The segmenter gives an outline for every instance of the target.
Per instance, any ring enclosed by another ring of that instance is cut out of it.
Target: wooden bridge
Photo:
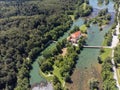
[[[94,49],[99,48],[97,49],[104,48],[113,48],[110,46],[85,46],[85,45],[82,47],[87,48],[96,48]]]

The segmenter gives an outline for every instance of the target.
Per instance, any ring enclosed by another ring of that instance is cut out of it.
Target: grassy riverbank
[[[100,53],[100,57],[103,62],[107,57],[111,57],[112,53],[112,49],[107,48],[103,48]]]

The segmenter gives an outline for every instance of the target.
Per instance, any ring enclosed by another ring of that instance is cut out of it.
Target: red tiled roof
[[[71,33],[71,38],[77,39],[81,34],[81,33],[82,32],[78,31],[76,32],[72,34]]]

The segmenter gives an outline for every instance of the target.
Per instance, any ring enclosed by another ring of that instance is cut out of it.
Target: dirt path
[[[62,56],[65,56],[67,53],[67,48],[63,48],[62,51]]]

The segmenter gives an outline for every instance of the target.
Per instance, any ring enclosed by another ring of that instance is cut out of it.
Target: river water
[[[88,72],[88,76],[90,72],[91,74],[91,70],[93,69],[97,70],[96,69],[92,67],[95,67],[93,66],[98,64],[97,62],[97,58],[99,54],[99,49],[92,49],[84,48],[82,52],[81,52],[79,56],[79,61],[78,59],[75,71],[72,76],[73,84],[74,85],[70,85],[70,90],[85,90],[84,85],[81,85],[85,83],[86,83],[88,79],[84,79],[87,77],[85,77]],[[92,15],[91,16],[91,17],[95,17],[100,9],[107,8],[108,8],[108,10],[112,15],[112,19],[109,25],[105,26],[103,29],[103,31],[100,31],[98,25],[92,25],[92,23],[89,29],[88,27],[88,37],[86,41],[88,45],[98,46],[102,45],[102,41],[104,40],[104,36],[107,31],[108,33],[108,31],[112,24],[114,20],[114,11],[115,13],[114,7],[114,3],[110,0],[110,3],[108,5],[104,5],[104,4],[100,6],[99,7],[97,3],[98,1],[96,0],[88,0],[90,1],[90,5],[94,8],[93,11],[94,11]],[[41,59],[41,56],[38,56],[38,57],[32,65],[33,68],[30,73],[31,78],[30,79],[30,84],[33,85],[37,83],[40,83],[42,81],[47,81],[44,78],[39,75],[39,68],[38,61],[40,57]],[[64,34],[63,37],[59,38],[58,41],[62,41],[61,40],[68,37],[68,35],[69,31],[75,27],[73,26],[80,26],[84,23],[84,19],[80,18],[78,20],[74,21],[73,25],[72,25],[70,30]],[[46,50],[50,49],[56,45],[57,44],[53,43],[44,50]],[[86,73],[82,71],[86,70]],[[77,78],[74,77],[78,76],[77,77]],[[87,88],[85,89],[87,90]]]
[[[101,69],[101,65],[98,64],[97,57],[98,59],[100,49],[96,49],[84,48],[82,52],[79,55],[79,60],[77,62],[76,67],[72,75],[72,79],[73,83],[69,85],[68,86],[70,90],[89,90],[89,84],[88,84],[90,79],[93,78],[99,79],[98,80],[100,84],[99,86],[102,87]],[[95,0],[88,0],[90,1],[90,5],[94,8],[93,11],[94,11],[92,15],[92,17],[95,17],[99,11],[100,10],[106,8],[108,8],[109,13],[112,15],[112,19],[110,23],[106,26],[104,27],[102,31],[100,31],[98,25],[94,24],[91,25],[89,29],[88,27],[88,37],[86,41],[87,43],[87,45],[94,46],[101,46],[104,39],[105,32],[106,33],[107,33],[109,29],[110,29],[112,24],[113,24],[115,15],[114,4],[112,1],[112,0],[110,2],[108,5],[103,4],[103,5],[98,6],[97,2],[99,1]],[[101,88],[99,89],[101,90]]]

